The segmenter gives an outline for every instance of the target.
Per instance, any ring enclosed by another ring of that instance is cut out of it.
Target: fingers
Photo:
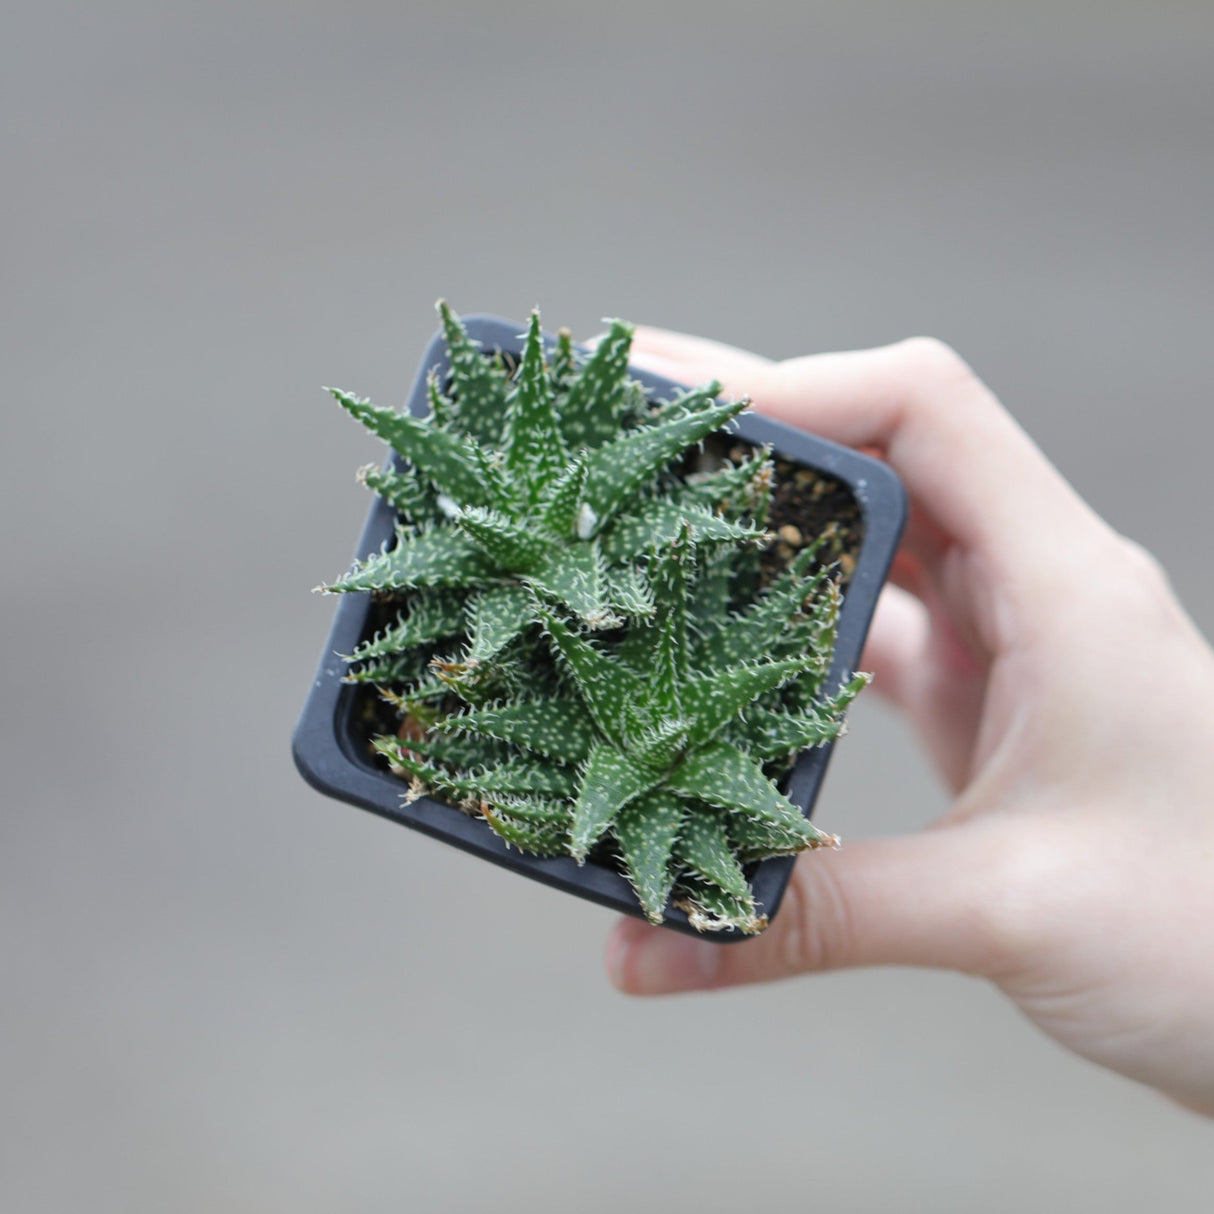
[[[722,382],[726,395],[735,398],[751,394],[756,377],[774,364],[770,359],[718,342],[655,328],[641,327],[636,330],[631,349],[631,361],[656,373],[678,380],[705,382],[715,378]]]
[[[719,377],[731,394],[750,395],[759,410],[848,446],[878,448],[900,475],[928,527],[939,528],[944,548],[953,541],[977,553],[992,569],[1039,590],[1042,579],[1055,582],[1080,529],[1101,524],[1000,404],[954,352],[932,339],[918,338],[880,349],[808,356],[777,363],[716,343],[651,329],[638,329],[634,345],[635,361],[671,377],[696,383]]]
[[[607,969],[614,984],[626,993],[646,996],[775,980],[796,974],[867,965],[891,964],[953,969],[976,974],[994,973],[1006,964],[1000,931],[991,911],[991,874],[998,852],[980,827],[969,824],[901,838],[860,841],[837,851],[815,851],[800,857],[782,907],[770,927],[753,941],[724,945],[689,937],[629,919],[618,923],[608,942]]]
[[[988,674],[987,667],[961,642],[948,616],[900,586],[888,585],[883,590],[859,666],[874,673],[873,690],[904,713],[949,788],[958,793],[968,782],[976,756],[974,746],[982,714]]]
[[[915,673],[923,661],[930,632],[930,621],[924,604],[912,594],[896,586],[888,585],[882,591],[861,659],[860,668],[874,674],[873,690],[900,707],[905,708]]]

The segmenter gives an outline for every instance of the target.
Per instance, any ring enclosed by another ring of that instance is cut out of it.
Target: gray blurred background
[[[3,427],[0,442],[0,773],[0,1208],[7,1213],[518,1211],[805,1209],[859,1212],[1196,1211],[1214,1191],[1211,1127],[1047,1043],[979,982],[900,970],[834,975],[723,995],[644,1003],[614,995],[599,970],[608,915],[311,792],[293,772],[287,744],[333,611],[308,588],[343,571],[368,502],[351,473],[381,453],[319,390],[327,382],[400,403],[434,324],[433,299],[521,319],[530,306],[588,336],[606,314],[708,334],[778,356],[935,333],[961,349],[1101,512],[1159,553],[1199,623],[1214,629],[1214,573],[1209,556],[1214,238],[1214,8],[1198,3],[614,3],[609,6],[182,1],[9,6],[0,21]],[[902,723],[870,699],[838,753],[818,817],[846,837],[915,829],[945,803]]]

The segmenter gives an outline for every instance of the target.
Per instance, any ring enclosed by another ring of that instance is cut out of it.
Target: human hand
[[[1043,1030],[1077,1053],[1214,1116],[1214,654],[1176,601],[1156,561],[1093,514],[956,353],[928,338],[880,349],[772,362],[718,343],[640,328],[632,350],[635,363],[681,382],[724,381],[727,395],[750,395],[758,410],[850,446],[874,449],[903,477],[912,505],[892,584],[882,595],[862,664],[877,675],[873,685],[908,715],[955,797],[949,809],[925,832],[807,853],[799,859],[780,914],[760,938],[725,947],[625,919],[608,941],[608,970],[619,989],[636,995],[716,988],[844,967],[892,964],[954,969],[992,980]]]

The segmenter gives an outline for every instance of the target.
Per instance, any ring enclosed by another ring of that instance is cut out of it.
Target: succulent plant
[[[399,715],[399,730],[373,738],[374,750],[409,781],[409,797],[432,793],[484,818],[506,843],[535,854],[621,865],[648,919],[659,923],[672,900],[699,930],[762,930],[745,866],[764,858],[838,842],[811,824],[776,786],[800,751],[836,737],[866,675],[827,688],[841,595],[836,571],[819,563],[820,542],[810,542],[773,578],[760,562],[774,468],[766,450],[731,461],[696,459],[704,439],[727,426],[748,402],[720,402],[716,382],[654,403],[627,373],[632,328],[618,320],[588,356],[562,331],[549,349],[533,313],[520,360],[478,348],[450,308],[439,302],[451,369],[446,383],[430,374],[428,418],[407,416],[338,390],[332,393],[344,408],[395,449],[394,463],[359,475],[398,512],[395,542],[322,590],[375,593],[388,613],[386,625],[349,655],[349,681],[372,684]]]

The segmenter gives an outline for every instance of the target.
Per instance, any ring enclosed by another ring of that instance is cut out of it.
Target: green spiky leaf
[[[568,395],[560,416],[560,425],[565,439],[571,449],[599,447],[619,434],[621,414],[626,400],[628,359],[634,329],[624,321],[612,320],[609,332],[598,344],[593,354],[570,385]]]
[[[779,758],[806,749],[811,749],[837,737],[842,729],[842,720],[832,713],[810,708],[795,713],[779,710],[763,709],[747,712],[733,732],[749,754],[761,761]]]
[[[503,441],[506,467],[514,483],[525,487],[525,497],[529,504],[537,503],[554,480],[559,476],[567,461],[567,452],[557,424],[551,385],[546,368],[539,315],[536,311],[531,317],[515,392],[510,395]]]
[[[567,396],[570,384],[578,369],[578,362],[570,330],[563,328],[558,331],[551,358],[550,375],[554,393],[563,399]]]
[[[634,511],[620,516],[602,535],[602,545],[605,556],[612,561],[625,561],[673,542],[685,526],[690,528],[690,538],[697,543],[737,543],[758,541],[765,535],[761,529],[731,521],[696,504],[679,505],[663,499],[655,499],[645,503]]]
[[[493,830],[507,843],[525,852],[544,857],[552,857],[567,854],[569,846],[568,813],[562,806],[554,816],[544,817],[544,803],[511,798],[507,799],[482,801],[479,806],[482,814]]]
[[[610,605],[623,616],[635,620],[646,620],[654,614],[655,606],[653,589],[645,573],[635,565],[621,565],[608,569],[606,593]]]
[[[420,755],[443,764],[449,768],[466,771],[479,770],[500,766],[512,757],[511,748],[496,739],[473,736],[458,736],[431,731],[424,739],[409,738],[408,747]]]
[[[573,633],[566,624],[541,608],[538,613],[548,635],[570,674],[578,694],[598,728],[610,739],[622,744],[626,735],[630,705],[641,702],[644,692],[644,684],[635,674]]]
[[[425,421],[387,409],[378,408],[369,401],[337,389],[330,389],[331,394],[353,416],[407,459],[441,491],[459,502],[475,505],[488,505],[488,498],[474,448],[467,440]]]
[[[770,823],[791,835],[802,835],[806,847],[823,844],[829,837],[812,825],[763,773],[758,763],[734,746],[719,740],[689,754],[664,781],[663,787],[676,794],[730,810],[739,811],[742,815]]]
[[[748,883],[727,836],[722,816],[713,812],[695,811],[687,814],[674,847],[674,855],[677,862],[697,877],[712,884],[739,899],[750,897]]]
[[[716,379],[705,384],[678,390],[673,398],[660,406],[654,420],[659,423],[673,417],[695,412],[719,403],[718,399],[722,390],[722,383]]]
[[[653,788],[659,779],[653,773],[637,764],[621,751],[608,744],[597,744],[592,751],[586,765],[574,807],[571,837],[571,852],[579,864],[612,824],[620,810],[632,800]]]
[[[438,522],[441,516],[436,500],[437,494],[429,484],[421,480],[412,472],[405,473],[373,465],[368,465],[358,470],[359,481],[386,501],[406,524],[432,524]]]
[[[675,869],[671,862],[674,844],[687,813],[686,807],[677,799],[659,790],[646,794],[619,810],[611,828],[620,847],[626,874],[633,885],[646,916],[653,923],[660,923],[675,879]]]
[[[723,724],[765,692],[775,688],[807,668],[814,659],[812,654],[798,658],[747,665],[696,675],[689,679],[683,694],[683,701],[690,719],[694,721],[691,731],[691,741],[698,744],[708,742]]]
[[[499,570],[513,574],[527,573],[541,563],[551,548],[551,542],[495,511],[475,507],[471,507],[454,512],[453,521],[460,531],[464,532]]]
[[[522,634],[533,619],[532,598],[524,588],[512,585],[491,586],[469,600],[468,630],[470,635],[468,654],[470,660],[483,663],[495,658],[504,648]]]
[[[774,470],[769,448],[764,448],[750,458],[736,465],[727,465],[714,471],[694,474],[688,477],[686,487],[677,497],[678,503],[695,503],[707,509],[733,517],[751,513],[764,505],[770,492]]]
[[[551,550],[547,557],[527,574],[526,581],[549,598],[561,603],[577,615],[591,629],[607,629],[619,627],[623,622],[611,609],[606,566],[596,543],[584,543]]]
[[[772,654],[781,638],[797,618],[807,600],[814,596],[825,582],[827,574],[824,570],[811,577],[804,574],[814,556],[814,548],[809,548],[800,553],[796,562],[744,613],[727,621],[696,653],[695,662],[702,667],[716,669],[759,660]]]
[[[456,406],[452,400],[446,396],[442,390],[436,370],[432,369],[427,378],[427,398],[431,408],[429,421],[438,426],[449,426],[454,422],[457,414]]]
[[[474,774],[451,779],[451,787],[463,795],[484,796],[495,794],[535,794],[568,798],[573,796],[577,787],[576,777],[572,769],[530,758],[514,758],[496,767]]]
[[[362,660],[362,664],[350,668],[344,677],[345,682],[353,684],[367,684],[382,688],[389,688],[418,683],[424,678],[428,662],[427,651],[423,649],[393,654],[375,659]]]
[[[458,425],[463,433],[480,442],[494,444],[500,441],[504,427],[508,386],[498,362],[484,356],[478,344],[471,340],[459,319],[443,300],[438,305],[452,372],[452,388],[458,408]]]
[[[540,512],[540,525],[550,535],[564,541],[587,538],[579,534],[579,525],[583,517],[583,497],[587,474],[585,458],[579,457],[569,463],[554,481]]]
[[[760,932],[768,925],[766,916],[758,914],[752,896],[738,897],[708,882],[686,875],[679,882],[680,897],[676,899],[676,905],[687,911],[690,923],[697,931],[708,932],[737,930],[749,935]]]
[[[696,412],[673,417],[666,421],[622,436],[596,449],[589,455],[586,499],[596,515],[600,527],[620,509],[628,495],[651,480],[677,456],[712,432],[723,426],[747,406],[747,402],[742,401],[712,406]]]
[[[407,610],[400,613],[394,623],[357,647],[346,659],[354,664],[397,655],[402,651],[419,647],[456,634],[464,624],[464,597],[455,591],[419,591],[411,596]]]
[[[372,739],[372,749],[385,759],[394,772],[409,779],[413,785],[415,793],[435,791],[453,791],[449,775],[441,766],[412,752],[400,738],[388,736],[378,736]]]
[[[648,701],[657,712],[667,717],[681,718],[683,713],[681,689],[688,679],[688,646],[686,612],[687,567],[694,558],[689,526],[685,524],[675,542],[659,556],[651,576],[655,599],[656,624],[653,629],[655,643],[652,658],[652,672]]]
[[[495,580],[499,576],[499,570],[470,539],[451,530],[434,530],[414,535],[398,530],[396,546],[355,566],[348,574],[322,589],[333,594],[362,591],[393,592],[432,587],[469,587]]]
[[[638,706],[633,725],[629,730],[629,753],[642,765],[659,772],[667,772],[687,747],[688,724],[684,719],[677,717],[660,717],[655,721],[655,713],[651,705]]]
[[[443,725],[445,729],[482,735],[517,745],[568,763],[577,763],[587,758],[599,735],[581,702],[554,697],[473,709],[448,718]]]

